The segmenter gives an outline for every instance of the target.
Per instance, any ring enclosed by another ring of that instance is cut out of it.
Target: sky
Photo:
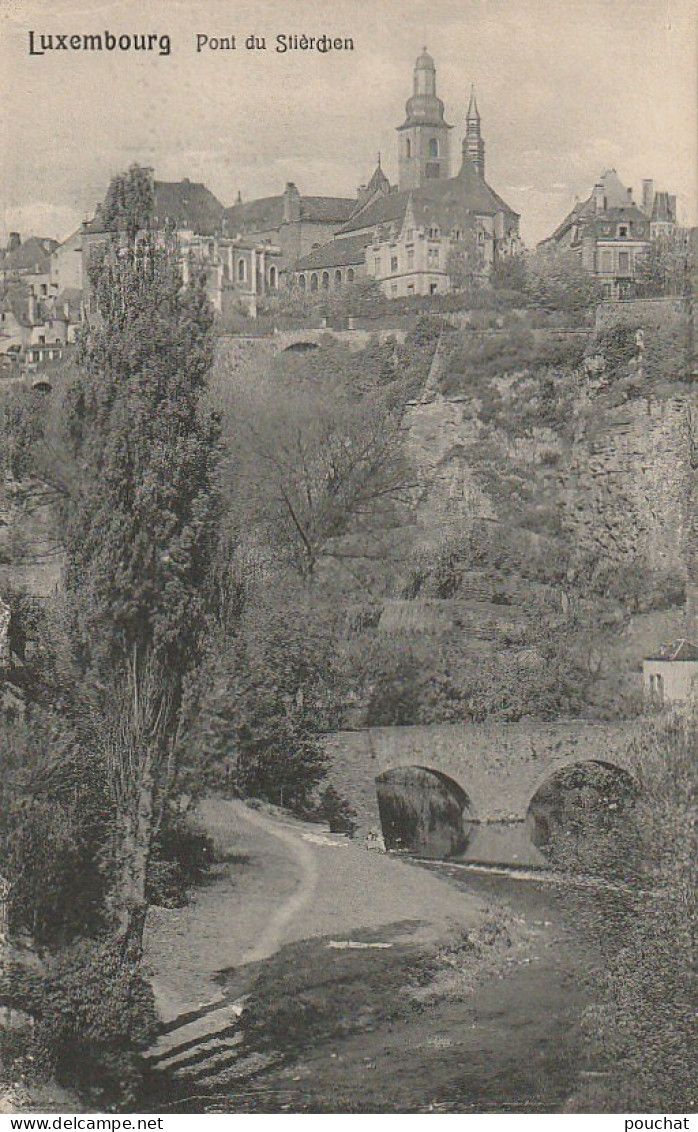
[[[521,216],[522,235],[529,246],[551,233],[578,196],[586,197],[603,170],[614,167],[639,200],[641,179],[653,177],[656,188],[677,193],[681,223],[698,223],[698,0],[255,0],[4,0],[0,0],[0,241],[11,231],[63,239],[95,209],[112,176],[135,162],[152,166],[158,179],[203,181],[225,205],[281,192],[290,180],[304,193],[352,196],[374,171],[378,150],[390,180],[397,180],[397,126],[403,119],[415,60],[425,44],[437,63],[437,88],[452,126],[453,175],[456,171],[471,82],[475,84],[486,146],[487,180]],[[28,55],[29,30],[38,34],[151,33],[171,36],[171,55],[52,51],[36,58]],[[275,52],[276,35],[352,37],[353,52]],[[196,51],[197,35],[236,37],[236,51]],[[246,51],[242,45],[248,35],[265,36],[267,51]]]

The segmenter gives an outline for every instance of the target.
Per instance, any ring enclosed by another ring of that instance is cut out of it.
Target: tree
[[[206,623],[208,578],[216,544],[219,507],[215,483],[218,437],[218,420],[201,410],[200,400],[213,359],[212,314],[199,280],[183,288],[176,245],[156,238],[146,227],[147,177],[136,166],[110,186],[108,215],[116,230],[112,242],[90,273],[100,318],[89,326],[78,353],[80,372],[68,395],[68,432],[82,473],[66,534],[66,589],[71,639],[83,671],[92,740],[105,755],[117,810],[121,881],[118,903],[123,934],[139,948],[147,906],[146,887],[149,856],[176,776],[177,737],[185,679],[200,657]]]
[[[470,228],[466,230],[463,240],[452,242],[447,257],[446,268],[452,291],[462,291],[475,286],[482,282],[485,266],[483,247],[478,241],[476,229]]]
[[[579,257],[572,252],[564,250],[542,250],[530,255],[526,261],[526,292],[533,303],[544,308],[572,312],[583,312],[596,306],[603,299],[603,288],[600,282],[583,268]]]
[[[412,482],[402,446],[401,408],[391,390],[370,392],[358,400],[336,393],[332,397],[322,391],[288,388],[282,400],[277,393],[262,398],[254,405],[245,430],[250,435],[245,451],[239,453],[236,465],[244,470],[247,504],[258,524],[305,580],[313,580],[322,554],[365,554],[368,535],[395,523],[400,506],[408,500]],[[356,536],[359,546],[350,552],[332,544],[349,533]]]
[[[646,253],[637,259],[635,280],[637,294],[641,297],[677,296],[686,294],[690,284],[688,243],[685,234],[679,232],[672,235],[663,235],[652,240]]]

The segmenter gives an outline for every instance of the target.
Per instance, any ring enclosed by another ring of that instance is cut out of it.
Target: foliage
[[[5,976],[3,999],[14,1009],[21,1010],[34,1017],[33,1050],[35,1067],[56,1076],[60,1083],[89,1092],[102,1109],[108,1103],[134,1103],[141,1074],[138,1054],[152,1042],[157,1031],[157,1018],[152,991],[140,965],[124,955],[117,943],[84,941],[62,951],[41,973],[16,964]]]
[[[597,279],[582,268],[580,259],[571,251],[537,251],[526,259],[526,277],[525,288],[531,303],[550,309],[583,314],[597,305],[603,299],[603,287]]]
[[[446,263],[446,270],[452,290],[460,292],[481,282],[485,267],[483,246],[478,242],[476,229],[468,228],[463,239],[456,242],[451,242]]]
[[[199,718],[207,722],[198,728],[194,719],[186,745],[209,752],[211,781],[223,782],[243,796],[254,796],[301,811],[309,809],[315,790],[327,771],[327,757],[320,737],[335,725],[338,719],[335,687],[339,677],[340,660],[336,651],[336,615],[331,611],[325,616],[289,584],[276,579],[277,594],[259,595],[246,611],[232,640],[221,638],[212,655],[206,681],[208,689]]]
[[[170,810],[166,814],[157,836],[154,840],[148,870],[148,899],[150,904],[168,907],[179,907],[185,904],[190,890],[195,885],[203,883],[214,860],[214,845],[212,839],[202,830],[191,825],[185,815]]]
[[[698,745],[698,723],[694,712],[664,716],[647,723],[632,753],[632,763],[642,791],[637,806],[637,826],[643,843],[634,860],[642,880],[628,896],[621,946],[610,955],[601,977],[598,1000],[588,1014],[586,1030],[591,1051],[613,1066],[613,1076],[594,1096],[595,1111],[626,1112],[691,1112],[697,1103],[695,1068],[698,1047],[695,1020],[696,982],[695,951],[698,922],[696,871],[698,844],[695,818],[697,783],[695,752]],[[584,1094],[575,1100],[576,1111],[589,1111],[589,1099]]]
[[[332,542],[355,530],[364,532],[396,522],[395,513],[406,498],[410,475],[403,456],[400,428],[401,406],[395,407],[389,391],[369,393],[359,401],[327,391],[318,392],[290,388],[281,402],[275,393],[255,402],[248,398],[246,435],[240,435],[234,473],[245,478],[237,490],[238,498],[245,490],[247,507],[286,560],[307,580],[315,577],[321,555],[341,552],[332,548]]]
[[[490,276],[490,284],[496,291],[507,291],[519,293],[523,296],[526,288],[526,261],[523,253],[514,255],[498,257],[493,264]]]
[[[139,232],[150,227],[154,205],[154,188],[151,170],[133,164],[126,175],[118,175],[111,180],[105,199],[102,216],[105,230],[117,234],[124,234],[131,245]]]
[[[637,261],[635,275],[635,289],[638,297],[656,297],[685,295],[690,284],[688,240],[685,233],[678,232],[672,235],[662,235],[652,240],[648,251]]]
[[[347,799],[341,796],[333,786],[329,785],[320,793],[317,804],[312,816],[328,823],[330,832],[337,833],[345,833],[351,835],[356,831],[356,812]]]

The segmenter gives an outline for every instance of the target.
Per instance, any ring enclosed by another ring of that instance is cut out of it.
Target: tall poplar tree
[[[214,478],[218,453],[218,421],[201,410],[200,400],[213,359],[212,313],[201,282],[182,283],[177,246],[169,235],[151,231],[152,187],[142,168],[134,167],[111,184],[107,200],[117,205],[105,210],[114,231],[91,271],[93,305],[99,313],[86,332],[78,353],[80,375],[69,392],[68,428],[80,472],[78,497],[67,528],[66,589],[72,638],[82,667],[91,711],[90,734],[105,756],[117,814],[118,910],[125,939],[139,949],[147,910],[146,885],[149,857],[176,775],[177,733],[186,678],[199,661],[205,627],[208,584],[217,539],[219,504]]]

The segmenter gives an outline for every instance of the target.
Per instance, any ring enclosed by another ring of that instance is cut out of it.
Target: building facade
[[[666,192],[655,192],[653,182],[648,179],[642,183],[642,204],[635,205],[632,188],[624,186],[615,170],[606,170],[595,185],[591,194],[585,201],[577,203],[551,236],[538,245],[541,250],[568,250],[578,255],[583,268],[602,282],[607,298],[622,298],[631,293],[639,261],[647,252],[653,239],[672,235],[676,229],[676,197]]]

